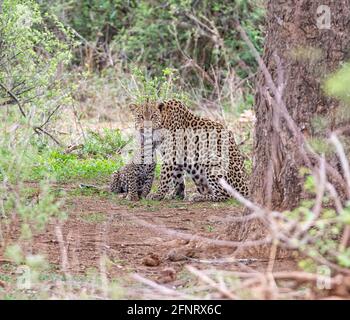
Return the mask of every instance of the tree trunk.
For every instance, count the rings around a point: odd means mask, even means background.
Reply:
[[[267,34],[263,56],[263,60],[276,85],[284,87],[282,98],[290,115],[306,139],[324,134],[324,129],[314,125],[315,121],[320,117],[327,120],[328,129],[333,129],[336,122],[336,111],[338,107],[338,102],[325,96],[322,89],[322,85],[325,78],[340,67],[341,63],[350,60],[350,0],[269,0],[267,6]],[[271,102],[274,97],[274,93],[269,86],[264,74],[260,71],[258,76],[255,109],[257,120],[254,135],[254,147],[253,170],[251,180],[251,200],[259,205],[272,209],[291,209],[297,206],[303,196],[303,179],[300,174],[300,168],[306,164],[300,153],[300,144],[282,117],[277,117]],[[235,240],[248,240],[260,239],[267,232],[260,222],[253,220],[240,225],[231,226],[230,231]],[[324,12],[321,4],[330,7],[331,21],[330,28],[327,30],[327,19],[323,19]]]

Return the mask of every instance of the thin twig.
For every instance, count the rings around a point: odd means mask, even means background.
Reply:
[[[15,101],[18,106],[20,111],[22,115],[26,118],[26,115],[24,111],[21,103],[17,96],[10,90],[6,88],[6,86],[0,82],[0,87],[4,89],[9,96]]]
[[[201,280],[205,283],[206,283],[215,289],[223,295],[225,297],[234,300],[238,299],[238,297],[231,292],[226,288],[222,287],[209,277],[199,270],[192,266],[189,265],[185,267],[189,270],[189,271],[195,275]]]
[[[57,145],[62,146],[61,142],[58,141],[52,134],[48,132],[44,129],[40,127],[34,127],[34,131],[38,134],[42,133],[46,135],[52,139]]]
[[[43,128],[50,120],[53,115],[60,109],[61,105],[58,105],[48,116],[44,123],[39,126],[41,128]]]
[[[132,277],[136,280],[157,290],[161,293],[168,296],[176,298],[187,299],[195,299],[195,297],[190,296],[174,290],[168,288],[164,286],[158,284],[151,280],[145,278],[138,274],[133,274]]]

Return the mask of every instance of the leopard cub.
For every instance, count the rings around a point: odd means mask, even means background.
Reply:
[[[139,132],[140,144],[133,157],[130,163],[112,174],[110,186],[110,191],[116,193],[125,193],[128,200],[136,201],[143,197],[145,198],[149,193],[151,189],[155,174],[156,162],[155,150],[162,143],[162,136],[160,128],[160,119],[156,118],[151,111],[151,104],[145,103],[147,104],[139,111],[140,107],[134,104],[130,105],[130,109],[134,115],[135,121],[135,129]],[[151,124],[151,126],[147,126],[147,124]]]
[[[132,201],[136,201],[140,199],[140,197],[146,197],[149,193],[151,189],[154,178],[156,163],[154,162],[150,164],[138,164],[132,163],[128,164],[119,170],[113,173],[110,185],[111,192],[118,193],[125,193],[127,199]]]

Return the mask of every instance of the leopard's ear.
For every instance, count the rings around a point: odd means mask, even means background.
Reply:
[[[138,105],[136,104],[131,104],[130,103],[129,108],[132,113],[135,113],[137,111],[138,107]]]
[[[167,105],[163,102],[159,102],[161,103],[158,103],[157,107],[160,112],[163,112],[165,110],[166,106]]]

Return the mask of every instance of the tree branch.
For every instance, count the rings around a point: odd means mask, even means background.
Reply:
[[[50,137],[57,145],[62,146],[62,144],[51,134],[44,129],[40,127],[34,127],[34,129],[35,133],[40,134],[42,133]]]
[[[3,84],[0,81],[0,87],[4,89],[9,96],[15,101],[18,106],[20,111],[22,115],[26,118],[26,115],[23,108],[21,103],[16,95]]]

